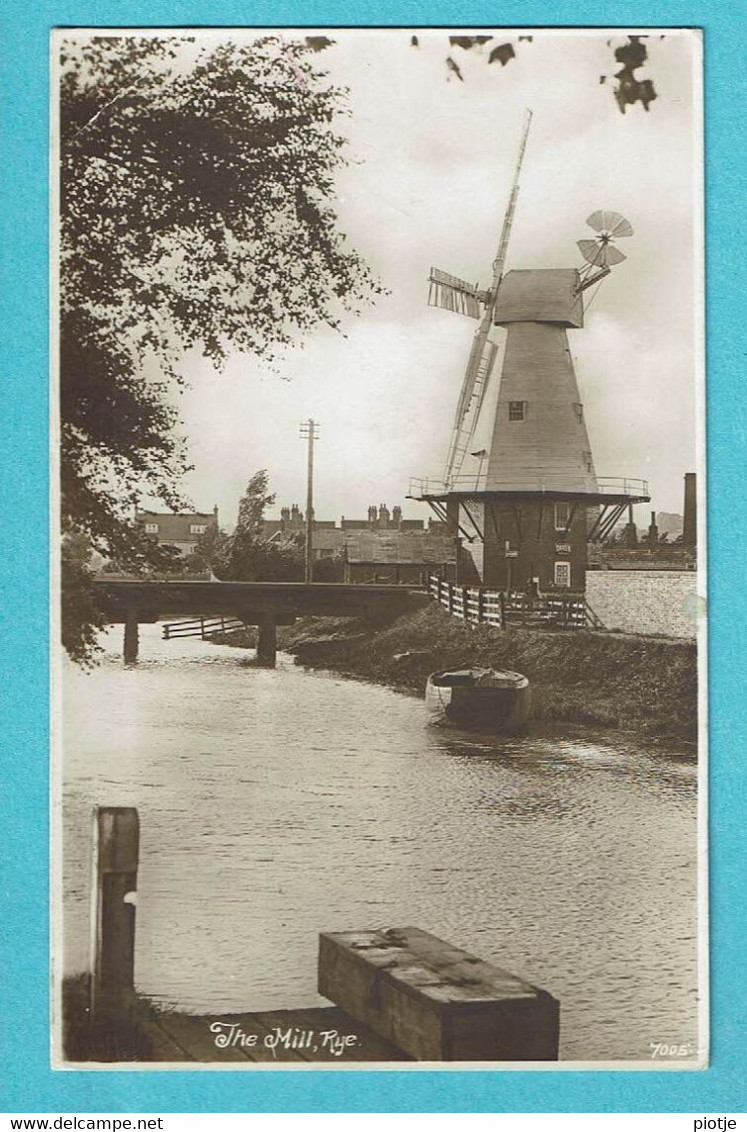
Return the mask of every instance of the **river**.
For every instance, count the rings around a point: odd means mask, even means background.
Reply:
[[[421,700],[377,686],[301,669],[281,655],[276,671],[253,668],[242,651],[192,640],[161,641],[159,625],[141,626],[141,663],[128,669],[121,664],[121,627],[105,634],[103,662],[89,674],[69,665],[63,670],[63,813],[64,971],[73,974],[87,965],[93,805],[137,806],[141,824],[136,983],[142,994],[191,1013],[321,1005],[315,986],[318,932],[413,924],[546,988],[561,1001],[561,1057],[574,1060],[650,1059],[654,1042],[696,1048],[696,768],[674,750],[656,751],[618,733],[604,735],[575,727],[511,740],[452,732],[428,724]]]

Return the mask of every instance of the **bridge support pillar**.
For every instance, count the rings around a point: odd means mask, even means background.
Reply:
[[[123,655],[125,664],[132,664],[137,662],[139,645],[139,627],[137,611],[128,611],[126,615],[124,630],[124,638]]]
[[[267,667],[275,667],[277,648],[277,635],[275,618],[273,614],[264,614],[258,625],[258,634],[256,656],[256,660],[259,665]]]

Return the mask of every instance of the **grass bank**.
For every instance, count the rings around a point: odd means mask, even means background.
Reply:
[[[697,668],[695,643],[678,640],[581,631],[501,630],[485,625],[467,626],[431,602],[424,608],[414,609],[389,624],[375,628],[351,619],[303,619],[279,631],[279,647],[307,666],[324,668],[422,695],[429,672],[443,668],[470,665],[515,669],[527,675],[531,680],[536,716],[540,719],[618,727],[654,736],[693,740],[697,739]]]

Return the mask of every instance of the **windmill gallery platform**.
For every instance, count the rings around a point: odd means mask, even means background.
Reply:
[[[406,608],[414,592],[424,592],[417,587],[326,583],[188,581],[177,581],[98,578],[94,582],[97,599],[107,623],[124,623],[124,659],[126,663],[135,662],[138,652],[138,625],[142,622],[153,622],[166,615],[228,616],[258,627],[257,662],[266,666],[275,666],[277,625],[289,625],[299,616],[339,616],[362,617],[369,621],[380,622],[394,618]]]

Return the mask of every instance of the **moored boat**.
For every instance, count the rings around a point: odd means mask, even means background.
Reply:
[[[531,691],[528,678],[520,673],[483,668],[467,668],[434,672],[428,678],[426,689],[426,706],[436,720],[462,727],[513,733],[522,729],[528,722],[531,710]]]

